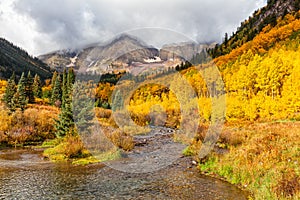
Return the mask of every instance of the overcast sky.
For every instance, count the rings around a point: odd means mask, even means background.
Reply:
[[[225,32],[231,33],[236,30],[240,23],[256,10],[266,4],[266,0],[152,0],[0,0],[0,37],[3,37],[26,50],[31,54],[35,56],[59,49],[74,48],[87,44],[104,41],[110,39],[116,35],[125,32],[139,36],[146,42],[156,46],[171,42],[180,42],[186,38],[200,42],[208,42],[215,41],[220,42]]]

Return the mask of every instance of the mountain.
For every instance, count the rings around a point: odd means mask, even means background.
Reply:
[[[65,67],[74,67],[76,71],[83,72],[105,73],[113,71],[144,71],[148,69],[160,67],[168,68],[169,67],[174,67],[183,61],[192,59],[194,55],[208,48],[212,47],[211,45],[190,43],[185,43],[165,45],[161,49],[157,49],[147,44],[138,38],[127,34],[123,34],[104,44],[97,44],[89,45],[88,47],[72,51],[73,50],[62,50],[39,56],[40,59],[56,70],[61,70]]]
[[[213,48],[209,51],[211,56],[215,58],[216,57],[227,54],[232,50],[236,48],[241,46],[247,42],[252,40],[257,35],[267,27],[271,28],[276,26],[278,20],[284,18],[287,14],[291,14],[299,12],[300,7],[300,0],[269,0],[266,6],[262,8],[255,11],[248,19],[241,23],[241,26],[237,28],[237,31],[232,33],[230,37],[228,33],[225,34],[224,39],[222,44],[218,44]]]
[[[0,78],[8,79],[11,76],[13,72],[15,72],[17,76],[21,76],[22,72],[26,72],[31,71],[31,74],[38,74],[41,78],[42,79],[46,79],[52,77],[52,73],[50,69],[47,65],[37,58],[34,58],[31,56],[24,50],[19,47],[16,46],[3,38],[0,38]]]
[[[78,59],[77,64],[80,68],[80,70],[87,71],[96,71],[100,72],[108,70],[109,67],[115,69],[123,68],[128,66],[135,62],[139,62],[143,63],[145,59],[151,58],[159,55],[159,51],[155,48],[151,47],[140,40],[132,36],[124,34],[118,37],[104,45],[92,47],[85,49],[78,55]]]
[[[123,69],[127,67],[134,62],[139,62],[143,63],[145,59],[153,58],[159,56],[159,52],[157,49],[150,46],[146,44],[142,41],[132,36],[124,34],[104,44],[89,45],[89,47],[74,51],[65,50],[61,51],[57,51],[52,53],[40,56],[38,57],[53,68],[59,68],[68,67],[72,66],[73,67],[80,72],[93,71],[99,73],[105,72],[110,70],[119,69]]]

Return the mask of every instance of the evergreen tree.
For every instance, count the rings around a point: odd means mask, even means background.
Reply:
[[[16,76],[14,71],[10,79],[14,81],[16,84]]]
[[[55,84],[56,78],[57,80],[58,73],[55,71],[53,74],[51,81],[51,88],[53,89]]]
[[[72,90],[73,85],[75,81],[75,76],[73,68],[69,68],[67,78],[67,90],[70,91]]]
[[[56,136],[59,138],[66,136],[69,133],[73,130],[74,130],[74,125],[72,105],[72,100],[71,91],[68,91],[68,92],[64,98],[64,104],[61,108],[61,111],[59,115],[59,119],[57,120],[55,125],[56,131]]]
[[[61,103],[61,93],[62,95],[61,86],[61,80],[60,75],[57,75],[54,86],[52,89],[51,104],[60,107]]]
[[[68,94],[67,81],[67,73],[65,68],[63,73],[62,88],[62,109],[65,105],[65,99],[66,99]]]
[[[26,95],[28,99],[28,103],[34,103],[35,101],[33,89],[33,79],[31,75],[30,71],[29,71],[27,76],[25,89],[26,91]]]
[[[62,90],[63,95],[62,96],[62,100],[63,104],[61,108],[61,113],[59,114],[59,118],[56,122],[55,126],[56,130],[56,136],[59,138],[66,136],[68,134],[74,134],[74,128],[73,109],[72,98],[73,84],[75,80],[75,77],[73,69],[69,69],[68,73],[67,75],[64,71],[63,76],[63,83]]]
[[[225,33],[224,42],[225,46],[227,46],[228,40],[228,33]]]
[[[13,74],[9,80],[8,81],[3,99],[4,102],[7,107],[12,111],[13,111],[13,103],[12,101],[13,97],[15,94],[17,90],[15,80],[15,73],[13,73]]]
[[[94,114],[92,111],[94,107],[94,99],[90,98],[91,95],[93,91],[93,87],[86,82],[81,81],[77,81],[74,83],[73,92],[72,104],[73,106],[73,112],[74,122],[76,122],[76,127],[80,134],[88,134],[90,133],[90,129],[89,129],[92,125],[92,121],[94,118]]]
[[[21,77],[18,83],[17,93],[14,95],[13,100],[14,98],[13,102],[17,102],[17,105],[15,107],[19,108],[23,111],[24,111],[27,105],[28,101],[26,93],[26,79],[24,75],[24,73],[22,73]]]
[[[20,108],[19,99],[20,96],[18,90],[14,95],[12,99],[11,100],[11,105],[10,109],[12,112],[16,111],[17,108]]]
[[[64,107],[62,107],[58,120],[57,120],[55,125],[56,131],[56,136],[59,138],[61,138],[65,136],[73,130],[74,130],[74,124],[72,106],[72,101],[70,96],[65,99],[65,103]]]
[[[36,74],[34,78],[33,85],[33,89],[34,97],[41,98],[42,96],[42,86],[41,82],[40,77]]]

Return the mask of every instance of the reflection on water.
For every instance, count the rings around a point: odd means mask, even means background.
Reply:
[[[54,164],[44,160],[40,155],[40,152],[24,150],[9,150],[0,152],[0,198],[3,199],[246,199],[246,194],[230,184],[211,178],[200,175],[195,168],[191,168],[190,160],[187,158],[181,158],[173,164],[156,172],[139,174],[127,173],[115,170],[102,164],[95,164],[87,166],[73,166],[69,164]]]

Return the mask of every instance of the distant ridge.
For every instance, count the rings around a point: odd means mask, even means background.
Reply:
[[[46,79],[52,77],[52,73],[50,69],[47,65],[37,58],[35,56],[35,58],[31,56],[24,50],[3,38],[0,38],[0,78],[7,79],[11,76],[14,71],[16,75],[17,76],[21,76],[22,72],[28,73],[26,72],[30,71],[32,75],[33,74],[38,74],[41,78],[42,79]]]

